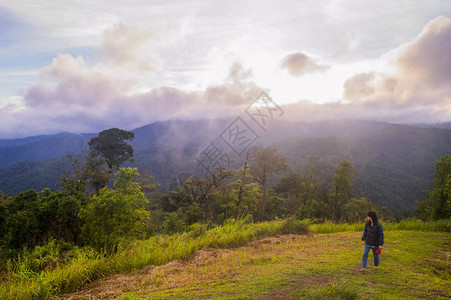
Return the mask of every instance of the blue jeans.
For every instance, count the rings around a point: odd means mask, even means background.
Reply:
[[[376,246],[371,246],[365,243],[364,247],[364,251],[362,261],[362,267],[365,268],[366,268],[367,264],[367,261],[370,249],[372,249],[374,260],[374,265],[376,268],[379,264],[379,256],[376,252],[376,251],[378,247]]]

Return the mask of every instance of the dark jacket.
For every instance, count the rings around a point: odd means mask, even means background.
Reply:
[[[365,241],[367,245],[373,246],[377,246],[375,247],[382,246],[384,243],[384,239],[383,228],[381,224],[377,221],[373,226],[371,226],[371,222],[367,222],[365,225],[362,237],[362,241]]]

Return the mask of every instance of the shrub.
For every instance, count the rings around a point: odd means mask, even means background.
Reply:
[[[280,233],[283,234],[306,234],[308,231],[309,226],[308,221],[299,220],[292,216],[292,217],[285,219],[282,223],[282,224],[280,228]]]

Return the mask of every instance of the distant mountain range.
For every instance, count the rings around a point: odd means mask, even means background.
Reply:
[[[281,153],[288,157],[293,170],[300,172],[306,167],[306,162],[315,157],[324,174],[323,178],[331,177],[334,169],[342,159],[351,159],[355,166],[355,196],[368,198],[378,205],[386,205],[396,212],[413,209],[416,200],[422,200],[422,189],[432,188],[434,164],[442,155],[451,153],[451,129],[451,123],[433,124],[398,125],[382,122],[352,121],[335,121],[311,123],[278,121],[272,123],[266,132],[256,130],[260,138],[256,144],[263,145],[274,143]],[[197,164],[196,157],[201,150],[222,133],[233,120],[229,119],[216,120],[177,121],[157,122],[132,130],[136,134],[132,144],[135,150],[134,163],[126,164],[149,172],[161,186],[162,192],[170,189],[169,185],[180,176],[193,173]],[[0,140],[0,189],[5,193],[18,193],[32,188],[38,190],[47,187],[57,189],[59,178],[62,174],[62,165],[67,154],[80,152],[81,147],[98,134],[81,134],[61,133],[54,135],[29,137],[24,139]]]
[[[220,119],[216,120],[174,121],[156,122],[131,130],[135,135],[135,139],[130,143],[136,151],[153,148],[162,147],[187,148],[201,148],[217,137],[232,123],[233,119]],[[53,135],[44,135],[18,139],[0,140],[0,167],[9,166],[22,161],[39,161],[57,157],[64,156],[69,153],[78,153],[84,144],[85,147],[90,139],[99,134],[95,133],[80,134],[60,133]],[[260,140],[257,142],[265,144],[272,143],[291,137],[303,137],[346,136],[360,134],[364,134],[373,130],[386,127],[390,123],[357,121],[323,122],[314,123],[277,121],[270,125],[267,132],[259,132]]]

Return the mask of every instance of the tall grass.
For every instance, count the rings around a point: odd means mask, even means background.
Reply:
[[[329,221],[328,222],[317,224],[311,224],[309,227],[310,230],[314,232],[321,233],[333,233],[340,232],[355,231],[359,231],[363,230],[363,226],[365,226],[361,223],[349,224],[346,223],[340,224],[333,223]]]
[[[444,232],[451,232],[451,220],[445,220],[431,221],[425,222],[420,220],[414,219],[404,220],[398,223],[382,222],[382,224],[384,231],[399,230],[427,231]],[[352,231],[363,231],[364,224],[362,223],[347,224],[347,223],[340,224],[336,224],[331,222],[326,222],[319,224],[311,224],[309,227],[310,230],[319,233],[330,233]]]
[[[12,269],[9,275],[9,280],[0,286],[0,299],[47,299],[55,295],[73,292],[86,286],[97,279],[113,274],[130,272],[148,265],[162,265],[174,260],[186,258],[197,250],[207,247],[220,248],[238,247],[262,237],[280,234],[282,229],[287,226],[293,230],[297,227],[301,228],[299,224],[295,226],[287,225],[290,221],[277,221],[254,224],[248,223],[244,221],[230,221],[221,226],[208,230],[202,225],[193,226],[189,232],[166,235],[155,236],[143,241],[137,241],[122,251],[107,258],[97,254],[91,249],[87,248],[78,250],[78,255],[70,260],[51,269],[38,272],[28,269],[23,266],[15,268],[24,274],[16,272]]]

